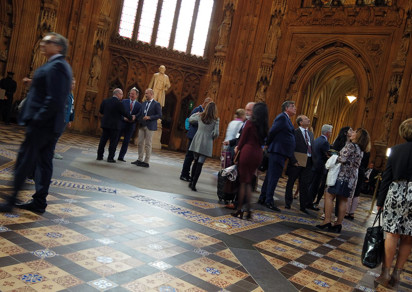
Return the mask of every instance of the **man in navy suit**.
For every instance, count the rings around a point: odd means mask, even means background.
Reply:
[[[151,154],[152,148],[152,140],[153,134],[157,129],[157,120],[162,117],[162,113],[160,103],[153,99],[154,93],[152,89],[148,88],[145,92],[146,101],[142,103],[143,114],[143,118],[139,119],[138,150],[138,159],[131,163],[143,167],[149,167],[149,162]]]
[[[270,130],[266,143],[268,147],[269,163],[267,173],[262,188],[258,203],[263,204],[268,208],[274,211],[280,212],[280,209],[275,204],[273,196],[279,179],[281,177],[286,158],[292,158],[295,147],[295,141],[294,128],[290,118],[296,114],[296,109],[294,101],[285,101],[282,105],[282,113],[277,116],[274,121]]]
[[[295,153],[290,157],[287,170],[288,179],[285,194],[285,208],[290,210],[293,199],[293,187],[297,179],[299,179],[300,206],[300,210],[305,213],[309,213],[305,208],[314,209],[313,201],[308,192],[312,173],[312,149],[314,142],[314,134],[308,129],[310,125],[310,119],[304,115],[299,115],[296,120],[299,127],[294,130],[296,145],[294,151]],[[296,157],[296,152],[304,154],[306,157],[306,161],[301,163],[305,165],[300,165]]]
[[[15,168],[13,194],[7,199],[7,203],[0,205],[0,212],[10,212],[17,200],[18,193],[21,189],[27,176],[35,169],[35,193],[29,202],[15,205],[18,207],[35,212],[44,213],[47,205],[46,198],[48,194],[53,168],[53,157],[56,144],[65,127],[65,109],[67,97],[70,93],[72,80],[72,69],[65,59],[68,47],[67,39],[56,33],[47,33],[40,43],[40,51],[49,61],[35,71],[27,97],[20,114],[20,124],[27,125],[25,139],[19,150]]]
[[[119,135],[122,123],[122,118],[125,117],[131,121],[135,120],[135,116],[132,116],[124,107],[120,100],[122,100],[123,92],[120,88],[116,88],[113,92],[113,97],[105,99],[101,104],[99,112],[102,116],[101,123],[102,133],[99,144],[97,152],[97,160],[103,160],[104,149],[108,140],[110,140],[109,148],[109,152],[107,162],[112,163],[116,162],[114,159],[116,149]]]
[[[325,164],[329,156],[328,152],[330,147],[328,140],[332,132],[333,126],[326,124],[321,127],[321,136],[315,139],[313,147],[313,158],[312,177],[312,181],[309,190],[309,197],[314,201],[317,194],[317,199],[315,203],[315,207],[319,203],[323,195],[326,183],[326,178],[327,172],[325,168]]]
[[[136,117],[134,121],[129,121],[127,118],[123,117],[121,129],[119,137],[123,136],[124,137],[123,141],[122,146],[119,153],[118,158],[119,161],[125,162],[124,157],[127,151],[130,140],[132,135],[135,130],[137,121],[142,116],[143,112],[141,105],[137,100],[139,94],[139,90],[134,86],[129,92],[129,99],[122,100],[122,103],[126,111],[129,111],[131,115],[133,115]]]
[[[187,150],[184,161],[180,177],[181,180],[187,181],[191,181],[191,178],[189,174],[191,165],[194,159],[193,152],[189,150]],[[188,144],[187,149],[189,149],[193,138],[197,131],[198,125],[196,124],[190,124],[189,127],[188,134],[187,132]],[[190,116],[198,112],[203,112],[204,108],[213,100],[209,97],[208,97],[204,100],[203,104],[198,106],[199,107],[194,108],[190,114]]]

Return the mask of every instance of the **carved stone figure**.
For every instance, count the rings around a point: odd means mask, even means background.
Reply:
[[[259,81],[257,91],[255,95],[255,102],[265,102],[266,100],[266,96],[267,84],[263,81]]]
[[[273,15],[271,19],[271,24],[268,31],[268,37],[266,42],[265,53],[272,54],[276,55],[278,44],[278,42],[281,36],[281,31],[279,23],[280,22],[276,15]]]
[[[97,50],[95,55],[93,56],[91,64],[89,71],[89,78],[87,84],[89,87],[93,88],[97,87],[98,83],[99,79],[100,80],[102,65],[101,59],[102,51],[98,45],[96,47]]]
[[[154,99],[159,102],[162,107],[164,107],[165,101],[165,93],[171,86],[169,79],[169,77],[165,74],[166,68],[163,64],[159,68],[159,72],[154,74],[148,86],[148,87],[153,89],[154,93]]]
[[[232,23],[232,19],[233,11],[231,7],[226,7],[225,11],[225,15],[223,20],[221,24],[218,29],[219,35],[218,43],[216,47],[216,49],[221,49],[227,47],[229,40],[230,32]]]

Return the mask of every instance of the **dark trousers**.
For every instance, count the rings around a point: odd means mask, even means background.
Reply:
[[[119,134],[118,141],[119,141],[121,136],[122,136],[124,137],[123,141],[118,157],[120,159],[124,159],[124,157],[128,149],[128,146],[131,138],[136,127],[136,123],[131,123],[123,122],[122,128]]]
[[[312,170],[312,181],[309,188],[309,198],[314,202],[318,205],[323,196],[325,190],[327,173],[326,170]]]
[[[299,179],[299,192],[300,208],[305,208],[313,202],[312,197],[309,196],[309,188],[312,175],[312,160],[309,156],[306,167],[298,167],[290,165],[289,166],[287,171],[288,179],[286,187],[285,196],[285,205],[290,206],[293,201],[293,187],[297,179]]]
[[[181,176],[188,177],[190,176],[190,168],[192,163],[194,159],[194,155],[192,151],[189,151],[190,146],[192,141],[192,139],[188,139],[189,142],[188,143],[187,150],[183,164],[182,170],[181,172]],[[193,173],[192,174],[193,176]]]
[[[7,99],[5,100],[1,100],[0,103],[0,113],[3,120],[6,124],[10,123],[10,118],[12,107],[12,105],[13,99]]]
[[[276,188],[278,181],[282,174],[286,158],[286,157],[280,154],[276,153],[269,153],[269,163],[267,173],[264,182],[262,186],[261,194],[259,200],[265,201],[266,204],[270,204],[274,203],[274,192]]]
[[[14,204],[18,194],[22,187],[27,176],[35,169],[35,174],[34,179],[36,192],[32,197],[36,206],[40,208],[46,208],[47,205],[46,198],[48,194],[50,184],[53,170],[53,157],[56,144],[61,134],[59,133],[53,133],[53,129],[37,128],[27,126],[25,139],[19,150],[15,168],[14,183],[14,192],[10,203]]]
[[[99,158],[103,158],[104,153],[104,149],[108,140],[110,140],[109,148],[109,152],[108,159],[114,159],[116,149],[119,135],[119,130],[117,129],[113,129],[103,128],[103,131],[100,140],[97,153],[97,157]]]

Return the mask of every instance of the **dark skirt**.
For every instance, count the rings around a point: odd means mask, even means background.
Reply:
[[[337,180],[334,186],[329,187],[328,189],[328,193],[344,197],[349,198],[352,190],[348,187],[348,182]]]

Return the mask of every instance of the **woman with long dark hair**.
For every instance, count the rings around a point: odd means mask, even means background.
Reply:
[[[243,216],[242,206],[246,202],[247,219],[251,219],[250,205],[252,189],[252,180],[262,160],[263,156],[262,144],[263,145],[268,132],[268,110],[266,104],[262,103],[256,103],[253,108],[253,112],[251,120],[247,121],[243,129],[238,145],[235,149],[235,153],[239,152],[238,168],[240,185],[237,212],[230,214],[235,217],[239,216],[242,220]]]
[[[211,157],[213,149],[213,141],[219,134],[219,119],[217,116],[217,108],[215,102],[210,102],[206,107],[204,111],[200,113],[195,113],[189,118],[189,122],[193,124],[198,124],[198,129],[193,139],[189,149],[191,151],[194,153],[194,163],[191,172],[193,176],[189,186],[193,191],[197,191],[196,186],[199,177],[202,170],[203,165],[207,157]]]
[[[353,132],[350,138],[350,142],[347,142],[340,152],[337,161],[341,163],[341,165],[335,185],[328,188],[325,194],[325,217],[322,225],[315,226],[320,229],[327,229],[332,232],[340,233],[342,228],[342,222],[345,215],[348,199],[353,197],[355,191],[358,175],[358,171],[364,151],[369,152],[370,146],[370,138],[369,134],[365,129],[359,128],[357,131]],[[335,197],[339,197],[339,203],[338,207],[339,209],[338,218],[335,225],[331,225],[331,215],[333,207],[333,200]]]

